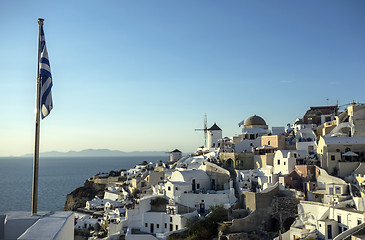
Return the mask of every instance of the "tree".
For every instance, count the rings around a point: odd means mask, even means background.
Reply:
[[[137,197],[140,192],[140,190],[136,188],[132,191],[132,194],[133,198],[137,198]]]
[[[227,211],[222,205],[218,205],[210,208],[210,212],[205,219],[200,219],[196,218],[188,220],[186,226],[189,239],[200,239],[209,239],[214,236],[217,235],[218,231],[218,223],[227,220]]]

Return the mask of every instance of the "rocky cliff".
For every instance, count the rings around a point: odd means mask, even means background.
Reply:
[[[105,185],[103,184],[96,184],[87,180],[82,187],[77,188],[66,196],[66,201],[64,209],[64,211],[75,211],[78,209],[76,208],[81,208],[85,207],[87,201],[92,200],[95,196],[96,195],[103,195],[104,193]]]

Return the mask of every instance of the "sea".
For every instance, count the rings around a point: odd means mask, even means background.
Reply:
[[[130,157],[40,157],[39,163],[38,196],[38,211],[62,211],[64,207],[67,195],[75,189],[83,185],[86,180],[91,177],[100,172],[118,171],[122,169],[129,169],[144,161],[151,162],[167,161],[169,156],[140,156],[142,157],[134,156]],[[11,157],[7,158],[3,157],[0,160],[0,212],[15,211],[31,211],[32,187],[33,161],[32,157]]]

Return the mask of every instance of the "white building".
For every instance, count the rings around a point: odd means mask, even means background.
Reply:
[[[109,208],[123,207],[124,204],[123,203],[119,201],[115,201],[108,199],[101,199],[97,197],[92,200],[86,202],[86,204],[85,209],[90,210],[97,210],[95,211],[105,210],[105,207]]]
[[[328,204],[337,204],[346,200],[348,193],[348,184],[343,180],[337,177],[332,176],[327,173],[324,169],[321,169],[318,177],[317,178],[317,185],[316,189],[312,191],[307,193],[308,201],[313,201],[320,202]]]
[[[106,190],[104,193],[104,198],[105,200],[109,199],[107,200],[117,201],[121,201],[125,198],[121,196],[123,196],[123,192],[122,192],[118,189],[109,189],[111,190]]]
[[[219,148],[219,142],[218,140],[222,139],[222,129],[218,127],[216,123],[214,123],[213,126],[208,129],[208,146],[209,150],[213,150]]]
[[[187,220],[198,215],[196,210],[179,204],[175,204],[173,200],[170,201],[166,208],[164,212],[160,211],[153,211],[153,210],[145,212],[142,217],[142,224],[141,231],[151,233],[163,233],[175,231],[183,229],[185,227]]]
[[[174,162],[177,161],[182,158],[182,152],[180,150],[176,149],[174,150],[170,152],[169,151],[170,157],[170,162]]]
[[[218,169],[214,172],[212,168],[213,163],[205,163],[200,169],[194,170],[189,170],[175,171],[167,181],[164,187],[165,194],[168,199],[173,199],[175,202],[195,209],[198,208],[200,212],[204,212],[212,206],[228,204],[233,204],[236,200],[234,193],[233,183],[231,180],[225,190],[217,191],[212,188],[213,180],[215,180],[214,184],[219,184],[225,187],[225,184],[221,184],[222,178],[224,182],[227,172],[223,172]],[[199,170],[201,169],[206,169],[207,171]],[[208,173],[211,175],[209,178]]]
[[[184,171],[177,171],[173,172],[170,178],[165,185],[166,195],[169,199],[173,199],[178,196],[185,192],[194,192],[205,191],[210,189],[210,180],[208,176],[205,171],[199,170],[186,170]]]
[[[277,150],[275,154],[273,162],[274,169],[273,172],[275,174],[280,174],[284,175],[288,174],[293,171],[295,166],[297,163],[297,159],[304,159],[307,155],[306,151],[292,150]]]
[[[298,217],[291,227],[290,230],[283,234],[282,239],[286,239],[290,240],[301,239],[310,236],[310,235],[315,236],[317,235],[316,239],[326,239],[324,240],[334,239],[338,235],[343,232],[353,228],[365,222],[364,211],[359,211],[353,208],[347,207],[351,202],[351,201],[341,204],[333,205],[307,201],[301,201],[298,207]]]
[[[101,219],[93,218],[88,214],[75,213],[75,224],[74,228],[77,229],[96,229],[97,224],[101,224]]]
[[[274,186],[276,182],[278,182],[279,177],[278,174],[273,174],[273,167],[268,165],[267,167],[263,168],[248,170],[236,170],[237,176],[236,175],[236,180],[237,188],[240,194],[244,192],[250,191],[252,190],[256,192],[259,192],[269,187]]]

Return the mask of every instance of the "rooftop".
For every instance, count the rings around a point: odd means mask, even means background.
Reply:
[[[223,130],[219,127],[218,127],[216,123],[214,123],[213,126],[208,129],[210,131],[221,131]]]
[[[257,125],[266,125],[266,123],[264,119],[259,116],[255,115],[250,117],[244,122],[244,124],[243,128],[248,127],[246,126]]]
[[[325,144],[328,145],[335,145],[352,144],[365,144],[365,137],[322,137]]]

